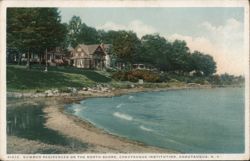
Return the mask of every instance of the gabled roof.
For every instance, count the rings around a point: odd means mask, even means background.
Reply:
[[[100,45],[94,44],[95,45],[91,45],[79,44],[81,45],[77,45],[82,48],[85,53],[85,54],[89,55],[93,54]]]
[[[103,51],[106,55],[106,49],[110,47],[110,44],[92,44],[90,45],[80,44],[75,48],[79,47],[82,48],[85,53],[85,54],[90,55],[94,54],[94,53],[98,47],[102,48]]]
[[[48,51],[48,54],[63,55],[67,54],[65,51],[65,49],[64,51],[62,47],[56,47],[54,48],[48,49],[47,53]]]

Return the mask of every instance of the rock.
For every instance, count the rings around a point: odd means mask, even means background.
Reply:
[[[97,84],[95,89],[101,91],[104,86],[101,84]]]
[[[136,86],[133,84],[131,84],[130,87],[133,88]]]
[[[47,93],[52,93],[52,91],[51,90],[47,90],[43,93],[49,94]]]
[[[141,84],[143,84],[143,82],[144,84],[143,79],[139,79],[138,83]]]
[[[60,93],[60,96],[69,96],[71,94],[67,93]]]
[[[58,89],[55,89],[51,92],[55,94],[59,93],[59,90]]]
[[[89,87],[87,87],[87,91],[92,91],[93,89]]]
[[[88,88],[84,87],[81,89],[84,91],[88,91]]]
[[[69,87],[66,89],[70,90],[70,92],[75,94],[76,92],[77,94],[77,89],[73,87]]]
[[[45,93],[47,97],[49,97],[53,96],[53,91],[51,90],[47,90],[43,93]]]
[[[7,92],[7,96],[10,97],[21,98],[22,96],[22,94],[21,93]]]
[[[34,97],[45,97],[47,95],[43,93],[37,93],[32,96]]]
[[[34,95],[33,93],[23,93],[22,96],[25,97],[30,97]]]
[[[54,96],[53,93],[48,93],[47,96],[50,97]]]
[[[102,87],[101,90],[103,92],[107,92],[109,89],[106,87]]]
[[[77,89],[76,88],[72,88],[72,93],[77,93]]]
[[[84,95],[85,95],[89,93],[89,91],[81,90],[77,92],[79,93],[77,94]]]

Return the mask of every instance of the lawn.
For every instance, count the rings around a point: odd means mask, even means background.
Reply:
[[[7,65],[7,91],[43,91],[47,89],[57,88],[58,89],[65,89],[68,87],[74,87],[79,88],[83,87],[92,86],[98,83],[106,83],[111,81],[111,79],[92,70],[87,70],[79,69],[71,67],[49,67],[48,72],[44,72],[44,67],[38,66],[39,65],[34,66],[29,70],[24,67],[26,66],[11,65]]]

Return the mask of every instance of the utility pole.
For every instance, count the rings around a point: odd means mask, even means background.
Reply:
[[[45,68],[45,72],[49,71],[48,70],[48,61],[47,63],[48,59],[47,61],[48,56],[47,53],[47,49],[46,47],[45,54],[45,60],[46,58],[45,62],[46,64]]]
[[[30,49],[28,49],[27,58],[27,68],[30,69]]]

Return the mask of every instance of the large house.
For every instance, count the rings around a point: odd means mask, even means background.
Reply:
[[[55,47],[57,48],[54,48],[48,51],[47,54],[47,60],[50,66],[66,65],[69,65],[70,63],[70,56],[67,51],[65,51],[61,48],[59,47]],[[46,57],[45,55],[45,59],[46,61]]]
[[[43,53],[32,52],[31,50],[30,55],[30,62],[33,63],[43,63],[45,64],[47,62],[49,66],[67,65],[71,65],[77,68],[94,69],[101,70],[105,68],[110,67],[110,62],[109,51],[110,45],[108,44],[96,44],[90,45],[80,44],[75,48],[69,48],[66,50],[61,49],[63,48],[58,47],[49,49],[45,55],[45,51],[42,51]],[[8,50],[10,51],[7,54],[7,59],[8,63],[17,63],[19,59],[20,61],[21,62],[26,63],[28,60],[28,55],[29,54],[25,53],[20,54],[20,53]]]
[[[47,54],[46,55],[45,51],[35,52],[31,50],[30,53],[30,63],[34,63],[32,64],[39,63],[45,63],[47,58],[48,65],[52,66],[65,65],[70,64],[70,60],[69,56],[68,51],[61,49],[63,48],[57,47],[56,48],[52,48],[47,50]],[[28,53],[19,53],[18,51],[9,49],[7,51],[7,62],[10,63],[26,63],[28,60]]]
[[[110,45],[106,44],[99,44],[91,45],[79,44],[75,49],[71,51],[71,58],[72,64],[73,66],[78,68],[95,69],[102,69],[109,66],[110,62],[109,56],[108,52]]]

